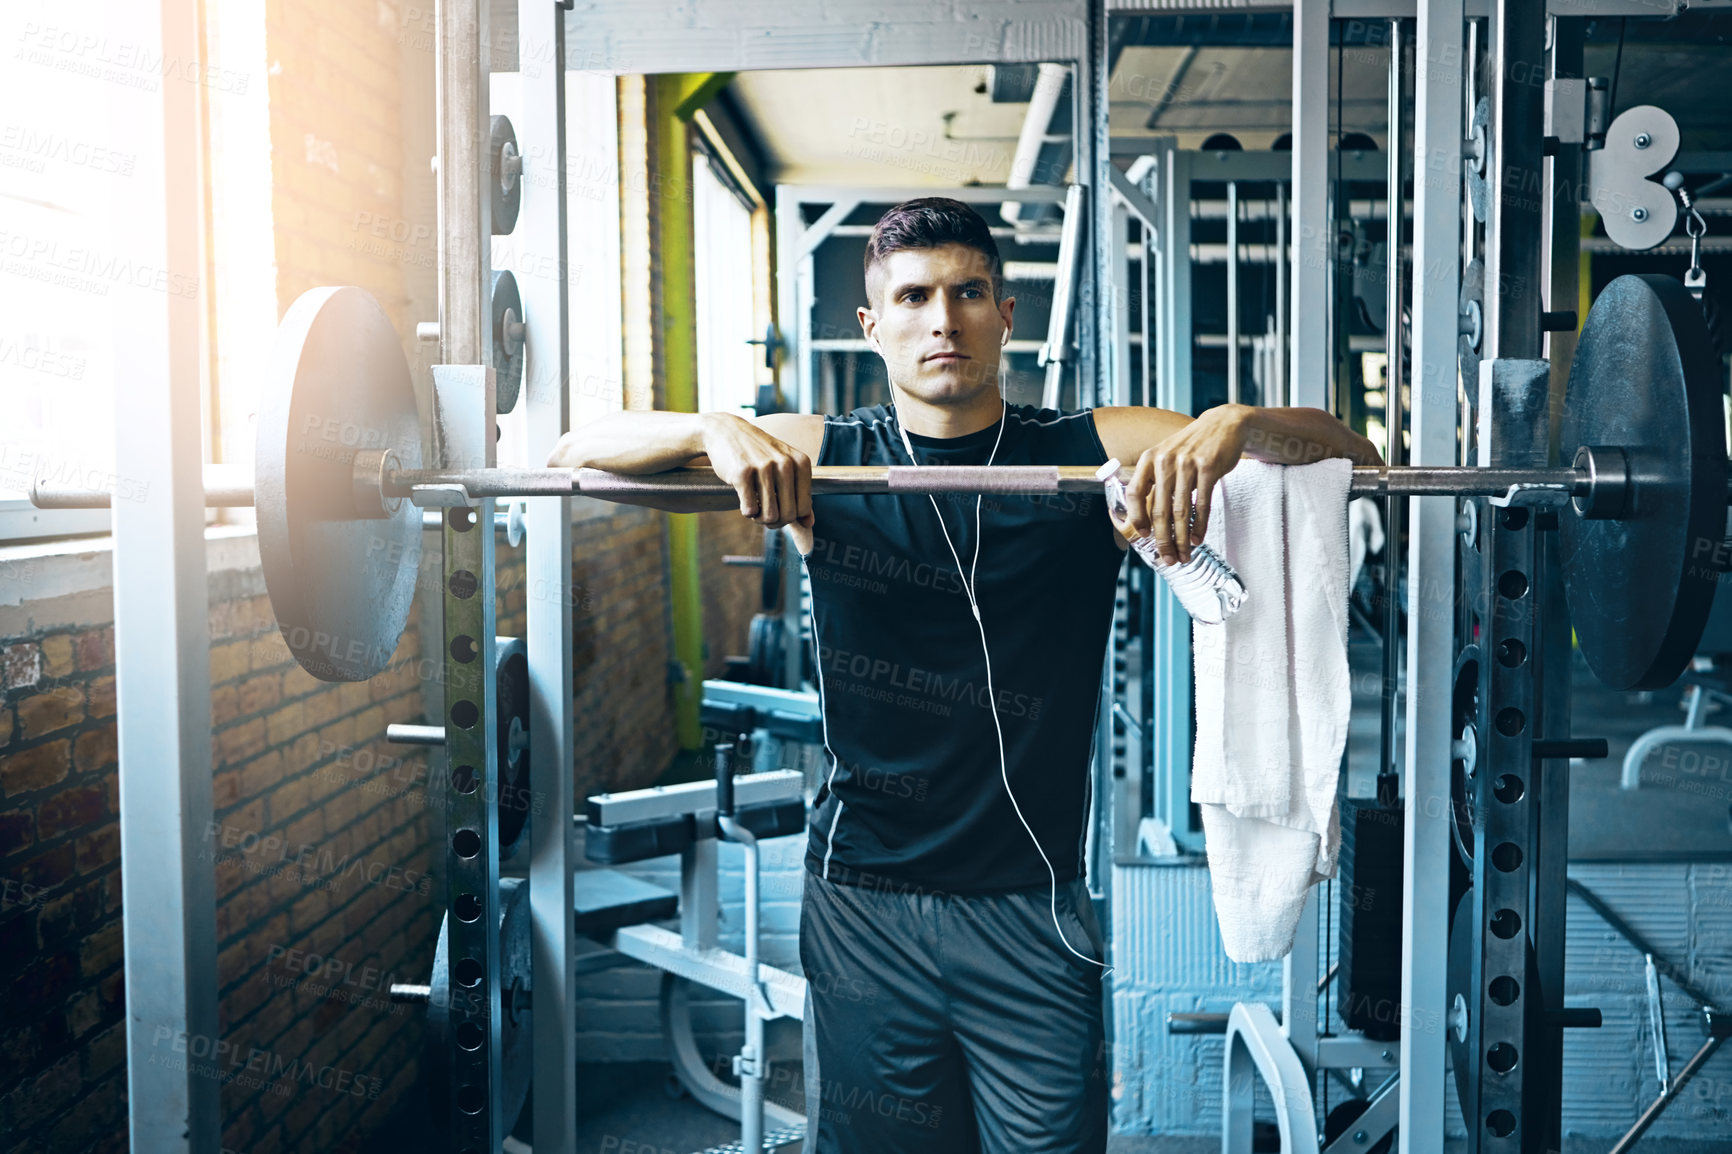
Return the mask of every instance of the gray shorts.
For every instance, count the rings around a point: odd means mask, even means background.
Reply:
[[[1101,967],[1070,953],[1055,927],[1049,888],[960,897],[887,882],[875,888],[826,882],[807,871],[800,925],[800,953],[807,984],[804,1066],[808,1127],[806,1154],[992,1154],[1105,1151],[1108,1126],[1108,1064],[1104,1041]],[[1071,946],[1089,958],[1105,960],[1102,941],[1083,881],[1058,886],[1056,918]]]

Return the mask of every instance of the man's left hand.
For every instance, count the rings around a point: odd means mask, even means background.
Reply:
[[[1127,540],[1153,535],[1162,559],[1168,564],[1189,562],[1194,544],[1203,541],[1208,527],[1213,486],[1239,463],[1250,434],[1250,406],[1227,404],[1212,408],[1140,455],[1127,488],[1128,522],[1116,526]]]

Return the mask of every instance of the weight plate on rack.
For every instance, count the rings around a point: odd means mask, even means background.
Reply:
[[[1462,276],[1458,302],[1458,315],[1466,321],[1461,327],[1471,327],[1472,331],[1458,334],[1458,356],[1462,383],[1470,404],[1477,404],[1481,339],[1483,335],[1483,298],[1484,266],[1476,257],[1470,260]]]
[[[1466,180],[1473,217],[1478,222],[1485,222],[1488,214],[1490,197],[1488,174],[1493,171],[1492,143],[1493,135],[1489,125],[1489,97],[1481,97],[1476,105],[1469,129],[1469,139],[1479,142],[1483,157],[1476,165],[1470,156],[1465,164]]]
[[[1664,275],[1619,276],[1601,292],[1586,320],[1576,348],[1567,387],[1560,443],[1567,446],[1622,446],[1627,454],[1632,488],[1631,509],[1620,519],[1585,519],[1569,509],[1560,517],[1561,553],[1571,621],[1588,666],[1610,689],[1654,689],[1672,684],[1688,664],[1703,633],[1719,573],[1727,510],[1723,386],[1699,305],[1680,282]]]
[[[501,1104],[504,1130],[509,1133],[524,1106],[532,1077],[532,1043],[530,926],[529,887],[526,878],[501,878],[499,883],[500,963]],[[452,1030],[450,1009],[454,999],[485,997],[482,986],[473,992],[454,988],[450,982],[448,914],[441,927],[430,977],[422,1072],[428,1092],[430,1112],[436,1124],[449,1116],[447,1055],[459,1044]]]
[[[491,320],[492,361],[496,376],[496,412],[501,415],[511,412],[518,400],[522,385],[524,364],[523,307],[514,275],[506,269],[493,273],[490,308]]]
[[[785,631],[781,617],[777,614],[760,613],[753,616],[750,626],[747,679],[749,683],[767,686],[780,686],[783,680],[784,646]]]
[[[513,155],[517,155],[517,144],[512,124],[506,116],[492,115],[490,122],[490,147],[492,179],[489,183],[491,204],[491,233],[497,237],[513,232],[519,213],[522,183],[520,175],[509,174],[504,171],[505,147],[509,143]]]
[[[1474,853],[1474,820],[1476,747],[1477,742],[1479,686],[1479,646],[1469,644],[1457,658],[1452,697],[1451,741],[1470,742],[1466,757],[1451,757],[1451,820],[1452,837],[1458,857],[1465,866],[1471,867]]]
[[[767,613],[777,612],[780,607],[784,559],[784,536],[781,530],[766,529],[764,533],[763,566],[761,573],[760,600],[760,611]]]
[[[529,725],[530,692],[526,652],[523,641],[513,638],[498,638],[496,642],[496,722],[498,778],[497,836],[500,857],[508,855],[524,832],[531,811]]]
[[[370,294],[356,287],[325,287],[303,293],[283,317],[272,352],[257,424],[255,498],[262,567],[273,610],[292,655],[310,674],[325,681],[361,681],[375,676],[390,661],[405,627],[415,592],[422,544],[421,510],[404,499],[383,516],[364,517],[356,511],[354,461],[359,450],[389,450],[400,469],[421,467],[421,426],[402,345],[387,316]]]

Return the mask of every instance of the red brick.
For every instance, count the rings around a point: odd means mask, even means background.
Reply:
[[[30,811],[26,809],[20,809],[0,813],[0,855],[10,854],[34,844],[34,820]]]
[[[281,701],[281,676],[274,672],[250,677],[238,685],[240,714],[252,714],[274,709]]]
[[[92,671],[112,666],[114,662],[114,639],[112,625],[100,629],[88,631],[79,635],[75,643],[77,668],[81,671]]]
[[[44,638],[40,643],[42,653],[45,676],[52,679],[65,678],[75,671],[73,639],[70,635],[60,634]]]
[[[236,804],[239,800],[241,776],[239,771],[230,770],[216,774],[213,779],[213,808],[220,810]]]
[[[249,798],[257,798],[278,785],[282,781],[284,770],[284,759],[282,751],[271,749],[241,768],[239,789],[242,795]]]
[[[116,710],[115,678],[111,676],[104,676],[92,680],[88,685],[87,694],[89,715],[93,718],[107,718],[115,716]]]
[[[96,1079],[121,1066],[126,1057],[126,1041],[125,1022],[120,1022],[93,1037],[85,1050],[87,1079]]]
[[[287,743],[299,736],[308,728],[304,722],[303,703],[296,701],[279,709],[264,719],[266,731],[266,744],[270,746],[279,746]]]
[[[292,656],[279,629],[248,641],[248,667],[254,671],[279,668],[290,663]],[[298,665],[293,668],[310,684],[305,688],[311,688],[323,684],[305,674]],[[289,690],[286,684],[284,690],[286,696]]]
[[[38,938],[43,948],[55,947],[75,940],[107,916],[105,897],[106,879],[98,879],[82,885],[63,895],[43,902],[38,920]]]
[[[240,708],[239,695],[236,688],[230,684],[213,688],[211,696],[211,723],[213,727],[222,727],[246,712]]]
[[[250,666],[250,656],[253,642],[242,640],[215,645],[211,652],[211,665],[210,674],[213,685],[231,681],[246,673]]]
[[[74,749],[74,760],[80,772],[91,772],[106,769],[118,764],[117,744],[117,730],[112,724],[100,728],[87,730],[78,736]]]
[[[88,873],[119,860],[120,847],[119,826],[117,822],[77,839],[77,861],[80,872]]]
[[[122,922],[114,921],[86,937],[80,948],[80,965],[85,976],[92,976],[120,963],[123,952]]]
[[[42,1041],[39,1026],[33,1024],[0,1031],[0,1084],[12,1085],[30,1071],[40,1068],[40,1056],[42,1049]]]
[[[6,1098],[8,1130],[17,1134],[22,1134],[54,1116],[74,1101],[83,1085],[77,1054],[69,1054],[21,1086]]]
[[[8,989],[8,997],[13,1005],[26,1006],[52,1005],[60,1003],[76,985],[77,973],[76,960],[70,952],[60,951],[52,954],[41,955],[14,979]]]
[[[53,785],[65,779],[70,771],[70,743],[62,739],[21,752],[9,754],[0,765],[0,787],[7,797]]]
[[[104,1082],[85,1096],[45,1133],[46,1147],[53,1150],[92,1150],[101,1135],[126,1126],[122,1079],[114,1078]]]
[[[214,760],[218,766],[226,767],[235,765],[257,755],[266,748],[266,731],[263,719],[255,719],[225,728],[216,732],[213,741]]]
[[[86,786],[65,789],[44,800],[38,808],[38,829],[40,838],[47,840],[67,831],[88,825],[103,818],[107,811],[107,796],[105,788],[98,786]]]
[[[0,647],[0,692],[32,687],[39,683],[43,673],[43,656],[40,648],[35,642],[25,642]]]
[[[322,811],[315,810],[293,823],[285,830],[284,837],[285,842],[289,847],[317,846],[322,842],[325,832]],[[296,851],[291,847],[291,853]]]

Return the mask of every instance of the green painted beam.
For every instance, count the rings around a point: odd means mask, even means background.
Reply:
[[[696,318],[690,116],[731,79],[731,74],[666,74],[653,77],[652,163],[657,180],[652,181],[650,195],[656,197],[656,263],[661,276],[659,331],[664,390],[663,407],[670,411],[696,412],[698,408],[695,337]],[[669,578],[674,657],[687,674],[676,688],[675,711],[676,733],[681,749],[692,750],[703,745],[699,714],[705,662],[700,549],[697,514],[668,514]]]

